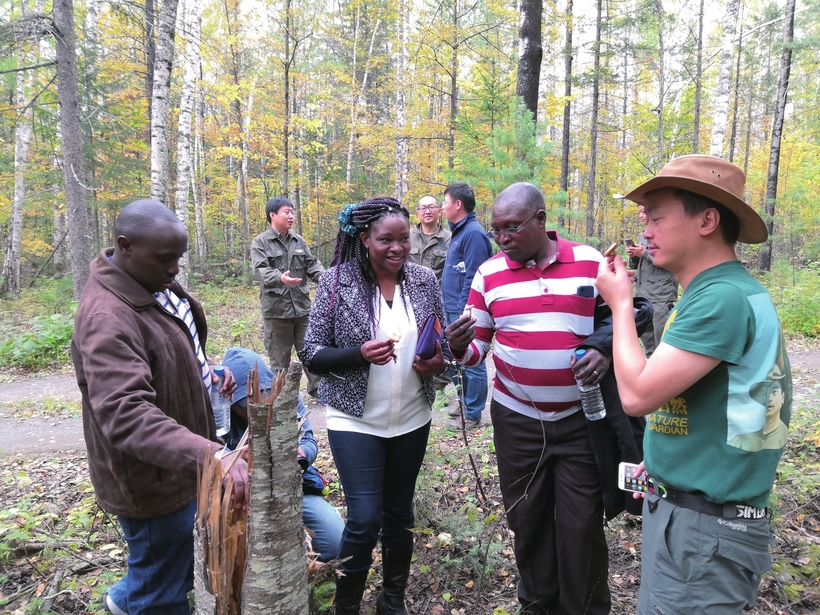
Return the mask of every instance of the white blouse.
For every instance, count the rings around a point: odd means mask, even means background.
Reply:
[[[383,437],[395,437],[418,429],[431,420],[431,413],[419,374],[413,369],[418,333],[412,305],[404,302],[398,286],[390,308],[380,292],[377,298],[377,325],[376,340],[388,340],[391,334],[400,336],[400,341],[394,344],[395,359],[384,365],[370,365],[367,393],[362,417],[355,417],[326,405],[327,429],[341,431],[351,431]]]

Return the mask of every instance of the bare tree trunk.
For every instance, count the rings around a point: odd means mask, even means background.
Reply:
[[[167,128],[168,130],[170,83],[174,52],[174,37],[178,0],[165,0],[161,7],[159,16],[158,35],[152,94],[151,135],[151,187],[150,194],[152,198],[168,204],[169,198],[168,173],[169,155]]]
[[[656,8],[658,20],[658,52],[659,56],[658,60],[659,64],[658,81],[658,105],[656,109],[658,120],[657,151],[658,158],[657,169],[664,165],[664,133],[665,81],[665,45],[664,38],[665,14],[662,0],[656,0]]]
[[[543,56],[542,39],[542,0],[520,0],[519,20],[518,61],[516,91],[516,95],[522,99],[526,107],[532,114],[532,122],[537,122],[539,81],[541,61]]]
[[[199,265],[205,264],[207,256],[205,233],[205,225],[203,212],[205,207],[204,198],[204,191],[201,200],[198,182],[199,172],[204,166],[202,127],[204,121],[202,109],[202,101],[201,96],[196,98],[194,113],[196,120],[193,159],[194,164],[192,169],[191,183],[194,206],[196,246]]]
[[[699,141],[701,125],[701,114],[702,94],[703,86],[702,82],[703,66],[703,36],[704,6],[705,0],[700,0],[698,24],[697,55],[695,74],[695,101],[693,135],[693,153],[699,153]]]
[[[767,185],[765,209],[766,219],[766,225],[769,235],[767,242],[762,245],[759,258],[759,268],[763,271],[770,271],[772,262],[772,237],[774,226],[774,217],[776,209],[777,189],[779,170],[779,162],[782,136],[789,85],[794,28],[795,0],[787,0],[785,10],[785,19],[783,29],[783,46],[780,61],[776,104],[773,122],[769,164],[767,176]]]
[[[145,8],[144,19],[146,38],[145,44],[146,52],[146,81],[145,85],[146,89],[146,96],[148,104],[148,118],[150,126],[152,115],[152,107],[154,80],[156,53],[156,38],[155,33],[156,17],[154,0],[145,0]]]
[[[57,64],[58,93],[60,108],[60,130],[63,140],[63,167],[65,183],[66,207],[74,298],[79,299],[89,275],[92,255],[86,191],[81,182],[85,176],[82,135],[79,112],[73,0],[55,0],[53,7]]]
[[[62,279],[66,272],[68,260],[67,255],[67,243],[64,239],[66,231],[66,224],[64,204],[61,198],[57,196],[60,192],[60,187],[55,183],[52,187],[54,196],[53,201],[53,244],[56,248],[52,259],[54,275],[54,279]],[[52,169],[56,171],[59,170],[59,161],[56,157],[52,159]]]
[[[450,111],[448,131],[448,169],[453,171],[454,167],[455,136],[457,127],[458,101],[458,89],[459,51],[460,43],[458,33],[458,0],[453,0],[452,24],[453,26],[452,57],[450,69]]]
[[[739,0],[727,0],[726,13],[724,20],[720,60],[720,67],[716,89],[716,99],[712,114],[713,118],[710,149],[710,155],[723,157],[725,133],[727,124],[733,61],[733,53],[735,45],[735,37],[739,7]]]
[[[352,167],[356,136],[356,124],[358,117],[360,107],[364,103],[369,73],[369,67],[376,36],[382,20],[378,19],[374,27],[369,45],[367,57],[365,61],[365,68],[360,89],[358,93],[354,94],[353,107],[351,111],[351,122],[348,149],[346,177],[346,189],[350,188],[352,173]],[[356,59],[355,46],[354,40],[354,60],[352,86],[356,85],[356,68],[355,63]],[[357,11],[356,32],[356,36],[358,39],[359,21],[359,16]]]
[[[562,133],[562,150],[560,184],[560,189],[566,195],[565,210],[569,207],[568,183],[571,127],[571,107],[573,51],[572,47],[573,31],[573,0],[567,0],[565,16],[566,20],[564,57],[565,65],[563,126]],[[564,229],[564,217],[559,214],[558,223],[559,231]]]
[[[743,53],[743,28],[741,24],[738,40],[737,65],[736,63],[734,94],[732,120],[730,138],[730,142],[728,160],[733,163],[737,138],[738,116],[740,93],[741,62]]]
[[[597,163],[599,95],[600,71],[601,30],[602,12],[602,0],[597,1],[596,36],[594,51],[592,106],[590,122],[591,128],[590,163],[586,215],[586,237],[590,239],[594,234]]]
[[[174,203],[177,217],[188,229],[189,218],[188,207],[193,163],[191,137],[192,113],[196,94],[195,90],[200,54],[201,10],[201,0],[186,0],[181,8],[184,34],[187,41],[185,53],[178,125],[177,153],[176,196]],[[177,279],[183,288],[188,288],[189,252],[179,260],[179,271]]]
[[[408,5],[407,0],[399,0],[399,13],[397,21],[397,37],[398,49],[396,63],[396,128],[397,132],[396,141],[396,155],[394,196],[401,203],[408,190],[409,155],[409,138],[405,135],[406,107],[407,102],[406,91],[409,87],[407,82],[408,64],[408,52],[407,48],[408,32]]]
[[[0,292],[9,292],[16,297],[20,297],[21,287],[21,276],[20,261],[21,257],[22,213],[26,190],[26,179],[25,175],[28,164],[30,141],[31,141],[33,113],[26,96],[27,84],[30,80],[30,75],[28,71],[21,71],[16,74],[15,106],[24,110],[17,119],[15,130],[14,177],[14,187],[7,247],[2,273],[3,279],[0,285]],[[21,55],[19,64],[24,65],[24,56]]]
[[[292,361],[285,385],[272,405],[248,402],[249,417],[251,470],[249,478],[250,494],[247,563],[242,594],[242,612],[272,615],[307,615],[309,611],[309,596],[302,510],[301,478],[298,466],[294,463],[297,445],[295,436],[297,432],[296,399],[302,372],[300,363]]]

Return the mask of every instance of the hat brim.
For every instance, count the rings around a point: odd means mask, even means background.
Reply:
[[[738,217],[740,224],[740,229],[738,241],[751,244],[757,244],[765,242],[768,238],[768,231],[764,222],[760,215],[743,200],[715,185],[686,177],[667,175],[661,175],[651,179],[634,189],[623,197],[642,205],[646,202],[645,195],[652,191],[664,188],[679,188],[711,199],[725,206]]]

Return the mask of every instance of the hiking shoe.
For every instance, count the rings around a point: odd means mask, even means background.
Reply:
[[[460,403],[458,398],[454,398],[449,400],[447,411],[448,416],[454,418],[460,418],[461,416]]]
[[[128,613],[119,607],[112,599],[106,591],[103,601],[103,604],[107,612],[111,613],[113,615],[128,615]]]
[[[463,423],[467,430],[477,429],[483,426],[481,419],[464,419]],[[453,431],[461,431],[462,427],[462,419],[459,417],[447,424],[447,429]]]

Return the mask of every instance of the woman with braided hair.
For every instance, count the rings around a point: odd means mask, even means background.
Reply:
[[[414,520],[413,501],[416,480],[425,453],[435,395],[435,378],[447,368],[440,341],[434,356],[426,361],[414,354],[419,331],[430,313],[445,321],[440,289],[433,271],[405,261],[410,250],[409,213],[396,199],[378,196],[355,205],[347,205],[339,215],[340,229],[331,267],[323,273],[318,286],[300,358],[308,370],[321,376],[318,396],[326,404],[328,437],[347,502],[347,520],[340,551],[344,576],[337,579],[336,615],[358,615],[375,543],[382,542],[384,580],[375,611],[384,615],[407,615],[404,597],[412,557]]]

